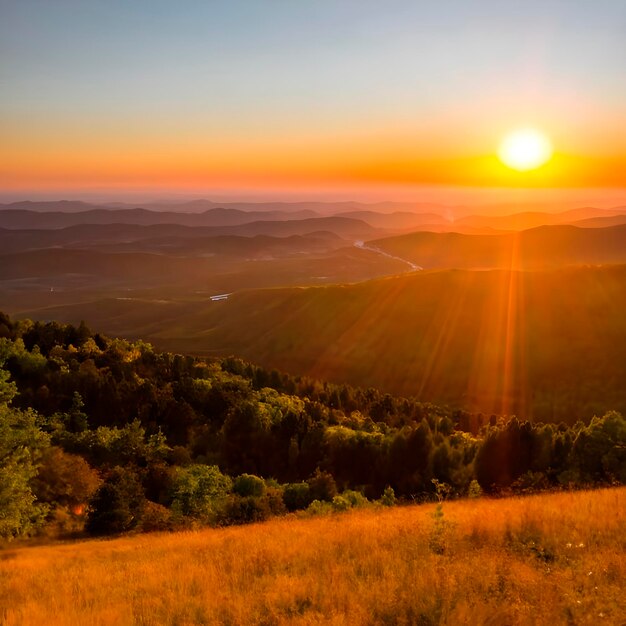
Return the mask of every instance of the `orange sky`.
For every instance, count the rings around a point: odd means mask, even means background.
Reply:
[[[392,200],[397,187],[413,188],[412,197],[419,196],[419,186],[617,190],[626,188],[626,88],[623,79],[625,3],[609,1],[602,11],[574,3],[527,1],[522,9],[493,0],[471,3],[452,1],[450,8],[401,2],[392,12],[371,1],[260,6],[236,0],[223,6],[193,2],[183,11],[168,3],[78,3],[61,0],[53,6],[24,0],[2,10],[0,67],[0,194],[143,189],[167,190],[192,194],[214,189],[303,191],[338,190],[342,196],[367,188],[388,189]],[[553,160],[536,171],[518,173],[503,166],[494,155],[504,134],[527,125],[547,133],[556,151]]]

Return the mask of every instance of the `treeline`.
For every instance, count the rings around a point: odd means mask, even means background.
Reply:
[[[84,529],[94,534],[187,527],[197,524],[229,524],[260,520],[292,511],[342,510],[376,501],[381,504],[430,498],[442,482],[457,496],[568,486],[626,482],[626,419],[613,411],[587,425],[539,424],[454,412],[410,399],[268,371],[237,359],[210,360],[154,351],[149,344],[113,339],[92,333],[86,326],[11,320],[0,312],[0,536],[10,537],[41,531],[65,533]]]

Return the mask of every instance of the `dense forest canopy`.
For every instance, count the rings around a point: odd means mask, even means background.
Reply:
[[[473,415],[382,393],[374,389],[359,389],[266,370],[236,358],[207,359],[156,351],[147,343],[108,338],[80,326],[13,320],[0,313],[0,536],[12,537],[44,530],[63,533],[85,529],[94,534],[186,527],[192,525],[242,523],[299,510],[317,512],[341,510],[373,501],[384,504],[430,498],[443,483],[453,496],[532,489],[626,482],[626,421],[617,411],[574,425],[521,422],[514,417]]]

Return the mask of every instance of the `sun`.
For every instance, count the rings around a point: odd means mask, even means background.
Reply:
[[[535,169],[546,163],[552,156],[552,146],[547,136],[537,130],[530,128],[524,128],[512,132],[505,137],[501,143],[498,151],[498,155],[501,161],[510,168],[520,171],[527,171]]]

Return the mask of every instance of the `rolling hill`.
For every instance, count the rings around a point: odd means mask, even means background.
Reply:
[[[471,215],[455,220],[455,226],[480,228],[489,227],[499,230],[512,231],[524,230],[549,225],[570,224],[585,219],[609,217],[626,214],[626,207],[616,207],[612,209],[600,209],[593,207],[583,207],[559,212],[529,211],[507,214],[504,210],[498,215]]]
[[[369,245],[392,255],[407,259],[426,269],[445,268],[470,269],[492,269],[496,268],[527,269],[553,268],[570,265],[620,263],[626,263],[626,224],[604,228],[579,228],[568,225],[538,227],[520,232],[484,235],[472,235],[457,233],[442,233],[420,232],[370,241]]]
[[[239,355],[266,366],[359,386],[374,386],[397,394],[487,413],[515,413],[531,419],[576,421],[610,409],[626,410],[623,382],[626,378],[626,224],[591,229],[560,224],[521,231],[474,235],[450,232],[419,232],[381,238],[382,231],[360,219],[336,216],[291,220],[259,221],[227,226],[191,226],[183,224],[78,224],[62,228],[0,229],[0,307],[13,315],[78,323],[81,319],[106,333],[146,339],[165,349],[211,355]],[[166,216],[152,211],[99,210],[62,215],[79,220],[87,215],[101,219],[119,215]],[[21,213],[54,221],[57,213],[0,212],[0,216]],[[428,271],[408,274],[408,261]],[[395,213],[396,225],[414,217]],[[210,296],[228,293],[228,299],[215,303]],[[363,248],[352,245],[353,240],[369,240]],[[579,217],[587,211],[574,211],[568,217]]]
[[[432,271],[376,280],[358,284],[300,288],[238,290],[222,303],[199,298],[168,308],[168,315],[162,318],[161,310],[133,300],[99,300],[72,306],[61,306],[24,312],[23,316],[77,323],[82,319],[108,333],[143,338],[164,349],[210,355],[238,355],[269,367],[363,387],[375,386],[389,392],[486,413],[513,414],[537,420],[574,422],[611,409],[626,411],[626,396],[623,385],[626,375],[626,266],[584,267],[539,272],[497,271]]]
[[[330,230],[339,234],[364,237],[376,232],[373,227],[360,220],[343,217],[309,217],[300,217],[284,212],[245,212],[232,209],[222,209],[218,208],[199,214],[187,213],[159,212],[142,209],[114,210],[102,208],[76,212],[40,212],[29,210],[17,210],[6,208],[0,211],[0,228],[11,229],[57,229],[84,224],[97,224],[101,225],[118,224],[138,225],[175,224],[192,227],[209,227],[226,229],[213,234],[266,234],[280,236],[305,233],[318,230]]]

